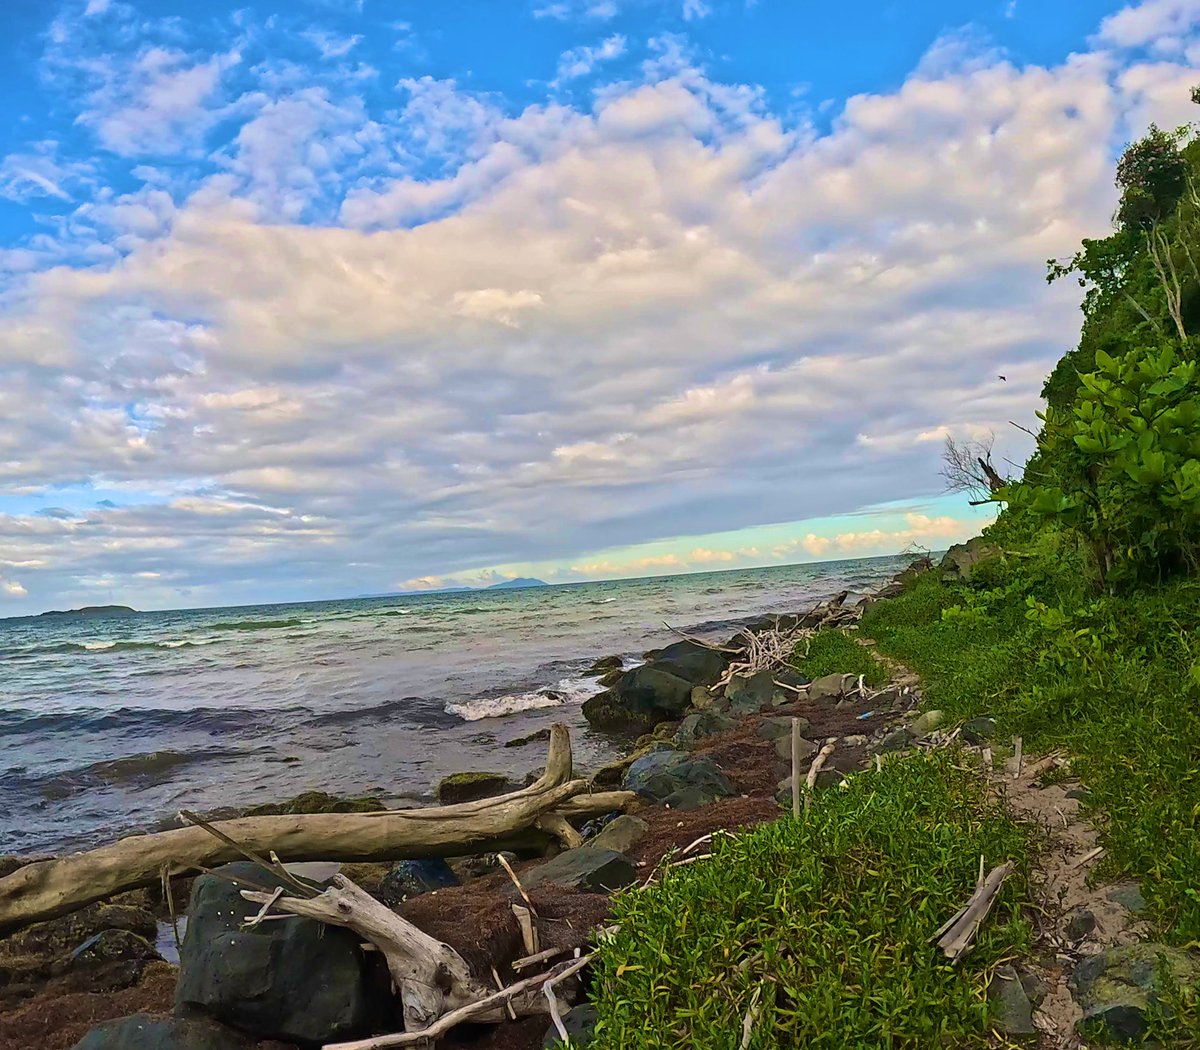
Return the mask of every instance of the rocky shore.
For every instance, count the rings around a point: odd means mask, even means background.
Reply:
[[[532,913],[539,950],[554,960],[585,950],[610,913],[610,894],[649,878],[666,856],[713,832],[771,821],[792,803],[791,769],[798,759],[806,772],[825,744],[833,744],[815,779],[816,789],[828,789],[891,752],[944,746],[957,740],[986,748],[992,729],[985,718],[947,733],[937,711],[921,710],[919,684],[900,667],[875,688],[854,673],[832,673],[810,681],[780,661],[756,667],[746,654],[820,630],[852,630],[865,607],[902,589],[907,579],[933,567],[920,560],[880,593],[850,604],[844,594],[808,612],[761,619],[719,646],[686,638],[645,655],[645,663],[625,670],[619,657],[602,658],[592,669],[608,689],[585,702],[584,713],[594,727],[628,738],[627,757],[588,774],[593,791],[632,791],[631,804],[581,824],[572,849],[547,832],[524,834],[507,849],[476,855],[390,863],[290,866],[318,887],[339,872],[424,933],[453,947],[482,982],[494,988],[530,975],[512,965],[530,952],[512,908],[524,899]],[[248,884],[268,892],[283,884],[276,872],[242,861],[176,884],[169,897],[160,889],[134,890],[0,940],[0,1050],[213,1050],[219,1048],[307,1048],[403,1030],[398,1001],[380,951],[364,951],[358,935],[303,916],[246,925],[255,910],[238,892]],[[1133,919],[1058,983],[1030,967],[1012,969],[1011,980],[996,987],[998,1013],[1012,1038],[1036,1036],[1031,1013],[1069,981],[1085,1008],[1128,1026],[1148,993],[1129,975],[1138,971],[1131,947]],[[436,1043],[444,1047],[531,1048],[556,1045],[556,1031],[545,1015],[454,1027]],[[456,774],[439,784],[438,802],[455,805],[520,789],[501,769]],[[584,1046],[594,1016],[579,982],[562,988],[564,1022],[577,1046]],[[260,812],[368,812],[380,803],[310,794]],[[1080,945],[1096,930],[1096,911],[1070,901]],[[956,547],[939,571],[969,571],[973,553]],[[186,910],[177,951],[168,915]],[[1136,914],[1136,888],[1126,889],[1119,907]],[[538,733],[508,746],[540,747],[547,733]],[[1,878],[23,861],[0,861]],[[1026,779],[1026,807],[1039,789]],[[1180,952],[1179,967],[1195,964]]]

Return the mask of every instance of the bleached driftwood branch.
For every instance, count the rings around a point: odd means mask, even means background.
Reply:
[[[969,951],[982,924],[986,918],[1005,880],[1014,869],[1013,862],[1006,862],[996,867],[984,878],[982,872],[982,857],[981,869],[975,890],[964,906],[949,921],[936,931],[931,939],[936,938],[938,945],[951,961],[956,961]]]

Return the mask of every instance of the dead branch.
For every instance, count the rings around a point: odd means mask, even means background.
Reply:
[[[1013,862],[1005,862],[992,870],[987,876],[978,880],[975,890],[965,906],[946,924],[934,934],[939,946],[951,961],[956,961],[969,951],[982,924],[988,915],[1004,881],[1014,869]]]

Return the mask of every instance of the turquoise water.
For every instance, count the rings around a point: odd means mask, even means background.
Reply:
[[[590,584],[153,613],[102,619],[13,619],[0,622],[0,854],[79,848],[134,830],[158,827],[181,808],[206,810],[278,800],[309,789],[358,794],[371,790],[390,800],[425,799],[442,775],[462,769],[495,769],[520,776],[543,762],[543,744],[504,749],[503,743],[559,720],[571,725],[577,764],[584,769],[612,755],[613,742],[587,728],[578,706],[596,687],[582,673],[597,656],[620,652],[632,657],[672,639],[664,620],[681,629],[727,636],[738,620],[764,613],[799,611],[840,590],[869,591],[904,565],[907,558],[878,558]]]

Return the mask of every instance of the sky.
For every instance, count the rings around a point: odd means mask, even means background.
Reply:
[[[0,616],[113,600],[145,609],[314,599],[532,575],[559,582],[895,553],[914,544],[938,550],[976,533],[988,514],[945,492],[938,470],[944,439],[996,435],[999,460],[1021,461],[1043,378],[1079,331],[1079,287],[1045,281],[1046,263],[1111,228],[1114,158],[1153,121],[1171,128],[1194,117],[1188,89],[1200,76],[1200,0],[1109,2],[814,0],[313,0],[185,4],[177,0],[6,0],[0,63],[0,555]]]

